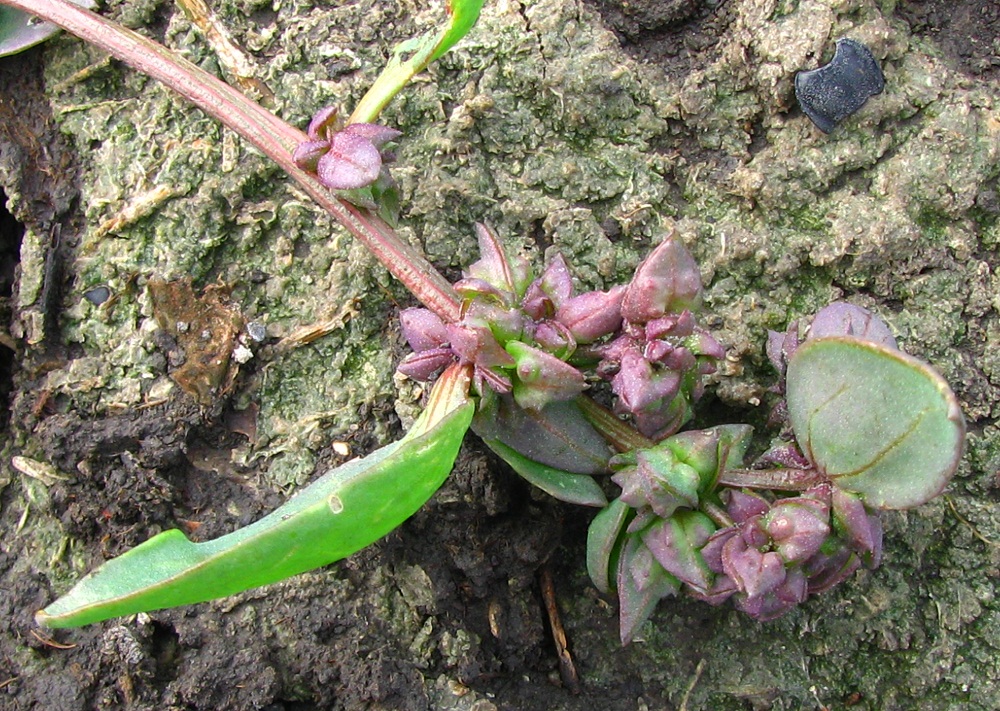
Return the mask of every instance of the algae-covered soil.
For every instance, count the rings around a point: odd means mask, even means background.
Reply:
[[[345,561],[280,584],[217,602],[52,633],[35,627],[32,615],[100,562],[170,527],[203,541],[255,520],[316,474],[398,437],[412,419],[422,391],[393,373],[404,350],[394,313],[413,299],[258,152],[157,84],[67,35],[0,64],[0,313],[0,447],[0,709],[476,709],[850,709],[991,711],[1000,708],[1000,252],[1000,6],[979,0],[499,0],[488,2],[477,29],[388,106],[383,121],[402,130],[394,172],[403,190],[401,232],[451,278],[475,257],[472,224],[484,220],[537,264],[553,249],[566,254],[582,287],[604,287],[624,279],[665,230],[676,229],[702,265],[707,298],[702,318],[726,345],[729,356],[710,386],[699,424],[748,421],[766,445],[774,379],[764,354],[765,335],[839,297],[878,311],[907,350],[931,362],[954,385],[970,426],[966,454],[945,496],[911,512],[887,514],[885,563],[766,625],[684,598],[665,601],[629,648],[619,648],[615,606],[590,587],[582,558],[590,511],[559,505],[524,484],[470,437],[446,486],[398,532]],[[228,51],[197,28],[179,6],[162,0],[103,0],[99,10],[245,89],[286,120],[302,127],[322,105],[356,103],[395,43],[433,24],[441,7],[411,0],[210,0],[210,11],[233,40]],[[867,43],[885,71],[886,90],[828,136],[815,128],[794,101],[793,75],[826,62],[844,35]],[[580,684],[564,683],[540,590],[550,575]]]

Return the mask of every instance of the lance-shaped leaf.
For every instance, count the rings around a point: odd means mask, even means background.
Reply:
[[[686,309],[695,309],[700,304],[702,288],[698,265],[675,232],[666,237],[662,243],[653,250],[637,268],[635,274],[624,295],[621,310],[623,316],[626,320],[636,323],[646,323],[670,313],[679,313]]]
[[[964,420],[956,398],[942,377],[923,362],[890,347],[847,336],[815,338],[802,343],[789,360],[787,375],[787,399],[789,416],[797,441],[810,461],[841,489],[861,495],[870,507],[899,509],[917,506],[934,497],[945,487],[958,465],[965,433]]]
[[[510,396],[487,399],[476,415],[473,425],[474,432],[486,441],[497,440],[510,447],[529,459],[563,471],[581,474],[594,474],[606,472],[612,452],[604,439],[585,418],[575,402],[554,402],[537,411],[517,407]]]
[[[168,530],[107,563],[81,580],[71,591],[35,616],[38,623],[48,627],[77,626],[119,616],[206,601],[277,581],[328,564],[356,552],[389,533],[419,509],[441,485],[451,469],[472,416],[468,370],[455,365],[438,380],[426,410],[405,438],[365,457],[340,466],[314,482],[264,519],[213,541],[192,544],[179,530]]]
[[[626,539],[620,556],[617,580],[617,590],[619,598],[620,637],[623,646],[631,642],[639,626],[649,618],[660,599],[677,593],[681,583],[673,576],[666,572],[638,537],[631,536]]]

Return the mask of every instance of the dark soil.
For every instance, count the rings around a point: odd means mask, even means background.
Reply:
[[[965,72],[971,75],[994,81],[1000,80],[1000,3],[992,2],[955,2],[951,0],[909,0],[900,3],[897,9],[897,16],[908,23],[915,32],[937,43],[943,53]]]
[[[307,576],[301,585],[242,595],[234,601],[184,609],[160,613],[134,626],[96,625],[74,632],[70,649],[36,627],[31,615],[54,598],[46,578],[18,565],[24,539],[6,532],[0,545],[0,709],[73,711],[85,709],[428,709],[424,681],[448,673],[479,692],[520,701],[510,709],[633,709],[640,698],[651,708],[665,707],[656,689],[643,689],[625,671],[615,688],[587,687],[575,697],[560,685],[557,659],[538,585],[539,569],[548,565],[560,586],[579,567],[588,516],[532,495],[530,489],[472,441],[442,492],[395,534],[336,566],[337,576]],[[46,339],[14,358],[6,341],[0,347],[0,424],[8,420],[5,451],[31,440],[38,453],[76,478],[51,486],[51,507],[93,564],[174,525],[207,538],[252,521],[278,504],[279,495],[255,487],[255,470],[221,471],[203,463],[221,460],[243,437],[226,417],[230,404],[223,400],[207,410],[183,395],[159,407],[97,418],[63,409],[38,388],[41,375],[66,356],[55,334],[68,277],[58,271],[59,251],[73,248],[73,225],[79,217],[74,184],[75,159],[53,130],[37,67],[42,55],[36,50],[0,62],[0,186],[20,192],[32,211],[0,215],[0,313],[7,322],[20,321],[9,302],[21,225],[52,235],[50,284],[36,308],[46,317]],[[727,0],[591,0],[634,55],[681,73],[711,51],[730,19]],[[914,0],[899,3],[896,17],[936,44],[970,75],[1000,81],[1000,4],[981,0]],[[351,593],[415,564],[432,580],[434,623],[454,632],[473,632],[481,642],[465,651],[434,653],[430,669],[416,666],[409,651],[382,634],[389,611]],[[10,487],[3,490],[2,531],[15,532],[21,512],[8,505]],[[377,447],[361,428],[352,444],[358,453]],[[285,610],[278,627],[259,609]]]

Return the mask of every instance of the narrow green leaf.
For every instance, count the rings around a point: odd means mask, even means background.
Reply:
[[[598,483],[589,475],[566,472],[529,459],[510,447],[494,439],[484,439],[485,443],[503,459],[525,480],[559,500],[578,505],[601,507],[608,505],[607,499]]]
[[[351,114],[348,123],[361,123],[374,122],[383,109],[411,78],[444,54],[472,28],[478,19],[484,0],[449,0],[447,24],[439,30],[433,30],[420,37],[412,38],[398,44],[385,68]]]
[[[791,424],[804,454],[842,489],[861,495],[870,507],[900,509],[921,505],[941,492],[953,474],[960,459],[965,432],[964,419],[956,398],[942,377],[922,361],[887,346],[847,336],[813,338],[800,345],[789,361],[787,375],[787,400]]]
[[[483,4],[483,0],[449,0],[449,7],[450,23],[439,36],[436,48],[431,58],[431,62],[442,56],[462,38],[467,34],[477,21]]]
[[[630,507],[619,499],[615,499],[593,519],[588,530],[587,547],[587,567],[589,576],[597,589],[604,594],[608,594],[615,588],[616,554],[620,546],[620,539],[631,511]]]
[[[468,372],[456,369],[445,373],[437,382],[427,409],[405,438],[365,457],[340,466],[313,483],[268,516],[247,527],[211,541],[193,544],[178,530],[166,531],[97,569],[83,579],[63,597],[35,615],[38,623],[48,627],[77,626],[123,615],[206,601],[277,581],[328,564],[356,552],[389,533],[419,509],[446,479],[472,418],[473,404],[468,396]]]

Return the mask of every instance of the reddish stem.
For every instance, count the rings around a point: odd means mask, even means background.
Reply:
[[[720,477],[718,483],[725,486],[767,490],[788,491],[803,491],[811,487],[830,481],[827,477],[815,469],[779,468],[781,469],[735,469],[725,470]]]
[[[656,445],[655,441],[647,438],[630,425],[617,417],[614,413],[595,402],[591,397],[581,396],[576,399],[576,403],[584,417],[607,442],[619,452],[626,452],[641,449],[647,449]]]
[[[260,149],[303,187],[308,194],[367,247],[385,267],[411,291],[423,304],[447,321],[457,321],[460,317],[461,301],[451,286],[417,250],[402,241],[390,226],[370,213],[336,197],[311,174],[299,169],[292,160],[291,152],[306,136],[235,89],[153,41],[64,0],[0,0],[0,4],[5,4],[53,22],[89,43],[101,48],[137,70],[163,83]]]

